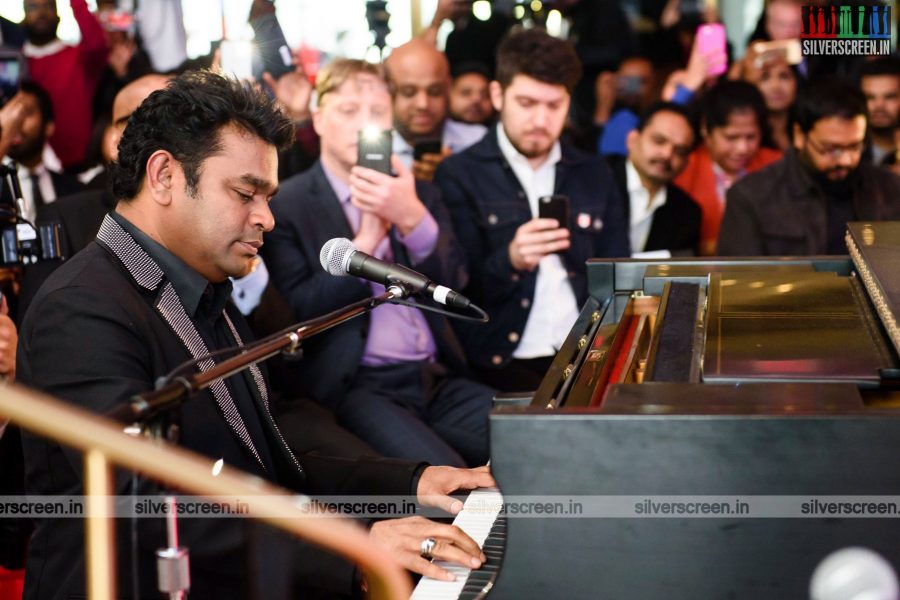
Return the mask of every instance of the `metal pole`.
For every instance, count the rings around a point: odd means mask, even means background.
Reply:
[[[424,29],[422,22],[421,0],[410,0],[411,27],[412,37],[416,37],[420,35]]]
[[[110,464],[101,450],[92,449],[85,452],[84,467],[84,483],[88,515],[86,527],[86,558],[88,585],[87,584],[88,597],[92,600],[114,600],[116,588],[116,559],[113,551],[114,543],[114,522],[112,518],[112,476]]]

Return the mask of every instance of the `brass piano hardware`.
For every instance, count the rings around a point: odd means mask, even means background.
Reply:
[[[587,344],[587,336],[581,336],[581,337],[578,342],[577,347],[580,350],[584,348]]]
[[[642,290],[637,290],[632,293],[631,298],[640,298],[644,297],[644,294]]]
[[[573,364],[569,364],[564,370],[562,376],[563,380],[566,380],[572,374],[574,370],[574,366]]]
[[[600,311],[594,311],[591,316],[591,323],[595,322],[599,320],[601,316],[599,312]]]
[[[554,403],[552,400],[550,403],[549,401],[545,407],[547,409],[553,409],[555,408]]]

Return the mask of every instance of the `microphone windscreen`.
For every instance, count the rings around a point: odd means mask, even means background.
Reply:
[[[345,238],[333,238],[325,243],[321,249],[320,254],[320,263],[325,271],[334,276],[342,276],[347,275],[350,257],[357,249],[351,241]]]
[[[897,577],[890,563],[880,555],[870,549],[859,547],[850,547],[835,551],[822,560],[814,572],[810,584],[810,599],[815,600],[897,600],[900,594]]]

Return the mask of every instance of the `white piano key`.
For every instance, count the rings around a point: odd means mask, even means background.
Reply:
[[[502,496],[497,488],[479,488],[471,492],[467,498],[462,509],[452,523],[461,529],[482,547],[499,513],[502,503]],[[444,600],[456,598],[460,595],[471,570],[465,567],[448,563],[437,559],[434,563],[455,575],[456,581],[442,581],[423,576],[411,596],[411,600]]]

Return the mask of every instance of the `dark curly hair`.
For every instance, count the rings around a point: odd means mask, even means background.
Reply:
[[[527,29],[513,28],[501,42],[497,51],[497,63],[495,77],[504,91],[511,84],[515,76],[521,74],[548,84],[564,86],[571,95],[582,75],[582,65],[573,47],[569,42],[552,36],[542,29]]]
[[[132,113],[119,143],[117,161],[109,168],[113,195],[117,200],[126,201],[136,198],[143,184],[147,161],[154,152],[161,150],[169,151],[181,165],[185,176],[188,194],[194,195],[200,178],[200,171],[205,160],[221,151],[220,130],[227,125],[235,125],[279,149],[287,148],[294,140],[294,127],[264,92],[253,89],[237,80],[207,71],[192,71],[173,79],[166,88],[154,92]]]

